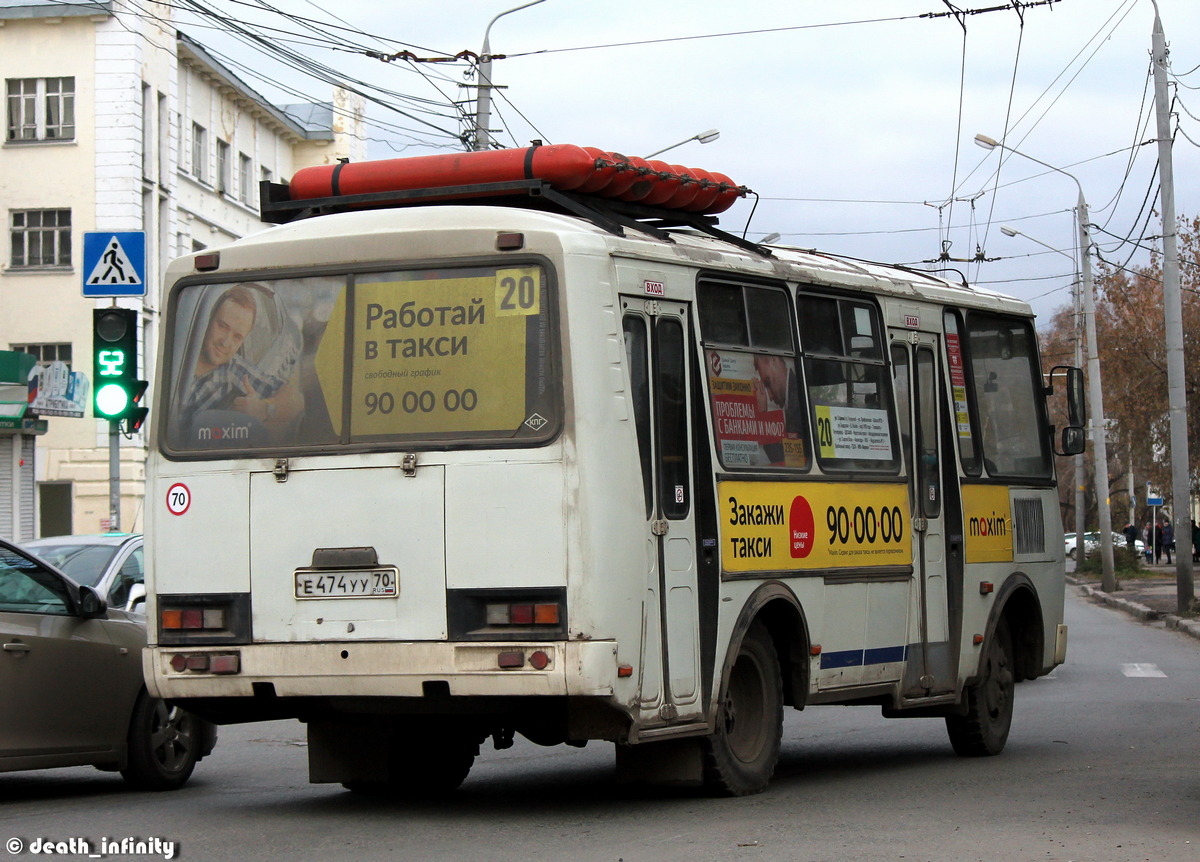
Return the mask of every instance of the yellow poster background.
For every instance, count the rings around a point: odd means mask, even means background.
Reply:
[[[966,563],[1011,561],[1013,557],[1012,524],[1009,487],[1005,486],[987,485],[964,485],[962,489]]]
[[[526,320],[540,311],[541,269],[535,267],[498,271],[493,277],[360,283],[355,291],[351,381],[351,435],[356,436],[469,432],[518,427],[525,420]]]
[[[721,557],[723,569],[730,572],[775,571],[906,565],[912,564],[911,520],[907,488],[904,484],[856,483],[794,483],[727,481],[718,484],[718,521],[721,531]]]

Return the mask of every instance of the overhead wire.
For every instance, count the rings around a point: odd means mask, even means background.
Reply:
[[[257,31],[257,24],[231,20],[217,11],[190,0],[157,3],[188,14],[187,27],[224,34],[260,53],[276,59],[284,65],[317,79],[362,95],[365,101],[383,104],[389,110],[426,125],[425,130],[410,128],[381,119],[371,121],[375,127],[407,137],[411,142],[402,146],[422,145],[436,148],[450,145],[429,137],[429,124],[416,114],[460,122],[461,114],[449,100],[437,101],[398,92],[348,76],[282,46],[276,47],[279,32],[295,37],[289,41],[311,47],[317,44],[305,34],[298,34],[272,27]],[[204,44],[204,51],[251,79],[267,84],[304,101],[328,103],[328,99],[316,98],[270,76],[257,67],[251,67],[224,54],[212,44]],[[124,5],[127,13],[156,21],[165,28],[175,29],[177,22],[165,19],[130,0],[117,0]],[[251,4],[242,0],[228,0],[293,19],[298,17],[260,2]],[[396,141],[360,135],[367,140],[378,141],[396,150]],[[411,107],[407,112],[388,102],[387,98],[407,102]],[[456,133],[438,128],[445,138],[458,145]],[[422,69],[417,71],[423,78],[430,78]],[[384,98],[371,94],[371,90],[382,94]],[[357,52],[360,46],[351,43]]]
[[[1024,13],[1019,4],[1014,4],[1014,10],[1018,16],[1019,23],[1016,49],[1014,53],[1012,72],[1010,78],[1009,91],[1005,109],[1002,140],[1008,136],[1015,94],[1017,77],[1020,62],[1024,33]],[[987,240],[996,201],[996,189],[999,183],[1000,175],[1000,165],[994,173],[995,181],[989,203],[988,217],[985,223],[984,234],[982,240],[979,244],[979,248],[986,248]],[[976,264],[975,273],[977,279],[981,271],[982,262]]]
[[[347,90],[370,102],[402,116],[424,128],[426,132],[436,132],[448,138],[457,140],[458,134],[416,114],[425,113],[439,119],[458,119],[456,115],[436,112],[422,103],[407,111],[368,90],[373,89],[393,98],[410,99],[406,94],[397,93],[347,77],[328,66],[310,59],[265,38],[253,26],[230,20],[201,0],[181,0],[194,13],[215,23],[224,23],[229,33],[239,40],[281,61],[287,66],[302,72],[315,79]],[[256,71],[240,64],[243,69],[256,78],[261,77]]]

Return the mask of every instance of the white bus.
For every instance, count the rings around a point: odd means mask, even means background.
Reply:
[[[1053,457],[1082,449],[1080,372],[1066,370],[1071,417],[1056,440],[1029,306],[1019,301],[925,273],[795,249],[757,246],[719,231],[712,216],[566,191],[535,178],[501,198],[493,185],[288,202],[286,189],[264,186],[264,211],[283,225],[171,264],[155,395],[147,509],[150,644],[144,657],[149,690],[219,724],[293,717],[307,723],[310,779],[366,792],[426,792],[458,787],[487,738],[504,748],[516,732],[541,745],[613,741],[620,778],[700,786],[724,795],[758,792],[769,782],[779,753],[783,709],[832,704],[877,705],[887,717],[941,717],[959,755],[996,755],[1009,735],[1015,683],[1047,674],[1065,658],[1063,539]]]

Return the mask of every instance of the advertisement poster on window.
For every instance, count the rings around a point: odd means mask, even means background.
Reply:
[[[706,353],[715,435],[722,463],[727,467],[782,466],[804,468],[810,455],[804,432],[804,411],[797,379],[794,358],[781,356],[709,349]]]

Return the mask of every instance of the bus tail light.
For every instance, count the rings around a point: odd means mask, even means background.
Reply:
[[[240,672],[240,653],[176,653],[171,658],[169,662],[171,669],[177,673],[194,672],[217,674],[235,674]]]
[[[158,598],[158,643],[164,645],[186,644],[191,645],[212,645],[250,642],[250,598],[248,594],[227,593],[180,596],[160,594]]]
[[[524,667],[527,662],[534,670],[543,671],[551,664],[551,657],[549,653],[541,649],[530,652],[527,657],[523,650],[516,650],[500,652],[497,657],[497,666],[504,669],[515,669]]]
[[[533,587],[516,589],[450,590],[446,593],[450,640],[474,641],[491,640],[557,640],[565,637],[567,617],[566,592],[564,588]]]
[[[518,625],[522,626],[545,625],[557,626],[560,622],[560,609],[557,603],[492,603],[487,605],[486,616],[488,625]]]
[[[190,630],[225,629],[225,610],[221,608],[204,609],[200,608],[189,608],[187,609],[163,609],[160,614],[160,618],[163,629]]]

